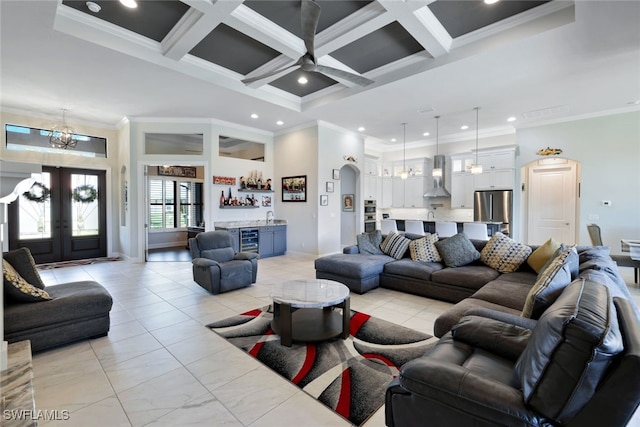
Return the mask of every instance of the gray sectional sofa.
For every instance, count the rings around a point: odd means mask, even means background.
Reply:
[[[412,261],[408,250],[403,258],[398,260],[386,255],[361,254],[357,245],[344,248],[343,253],[329,255],[315,260],[316,277],[338,281],[348,286],[353,292],[363,293],[379,286],[426,297],[456,303],[455,305],[438,317],[434,325],[434,334],[439,337],[443,336],[468,312],[488,310],[518,316],[522,313],[530,290],[539,276],[525,261],[516,271],[502,274],[478,260],[461,267],[447,267],[442,263]],[[620,276],[615,263],[609,256],[609,247],[578,246],[579,264],[572,273],[572,280],[579,276],[607,285],[613,297],[631,298],[624,282]],[[471,240],[477,250],[481,251],[488,242]],[[404,234],[413,240],[423,236]],[[526,324],[528,319],[523,318],[522,322]],[[530,246],[534,250],[539,246]]]

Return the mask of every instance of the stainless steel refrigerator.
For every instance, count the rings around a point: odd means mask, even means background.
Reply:
[[[497,190],[495,191],[476,191],[474,195],[474,221],[493,222],[502,222],[500,229],[502,233],[510,236],[513,218],[512,209],[513,205],[512,190]]]

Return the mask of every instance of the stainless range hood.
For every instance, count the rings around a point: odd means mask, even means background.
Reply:
[[[445,161],[446,157],[443,155],[436,155],[433,159],[434,164],[432,168],[441,168],[443,172],[442,176],[436,177],[432,177],[433,181],[433,188],[425,193],[423,197],[428,198],[448,198],[451,196],[445,187],[446,166]]]

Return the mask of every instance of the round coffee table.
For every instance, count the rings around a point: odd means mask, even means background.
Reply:
[[[339,282],[322,279],[314,279],[310,280],[297,280],[289,281],[275,287],[270,294],[273,301],[274,315],[271,328],[281,337],[281,345],[290,347],[293,341],[308,342],[323,341],[339,336],[345,339],[349,336],[350,306],[349,288]],[[342,312],[334,310],[336,308],[341,308]]]

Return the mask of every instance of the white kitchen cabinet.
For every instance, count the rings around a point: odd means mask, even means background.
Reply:
[[[478,153],[478,161],[483,167],[483,171],[487,171],[505,169],[515,169],[515,163],[514,150],[508,150],[506,151],[497,151],[481,153]]]
[[[404,180],[398,177],[394,177],[392,180],[392,207],[419,207],[421,208],[426,206],[425,201],[424,194],[429,188],[429,179],[425,176],[411,176]]]
[[[364,190],[363,188],[364,193],[363,198],[366,200],[376,200],[376,201],[380,198],[380,194],[379,190],[381,178],[377,176],[365,175],[364,178]]]
[[[452,173],[469,172],[471,167],[475,160],[474,156],[470,151],[469,153],[451,154],[451,167]]]
[[[365,158],[364,168],[364,172],[365,176],[379,176],[381,175],[380,168],[380,164],[376,159],[370,158]]]
[[[482,173],[474,176],[474,184],[475,190],[508,190],[514,188],[515,176],[515,169],[493,170],[485,171],[484,168]]]
[[[475,188],[474,183],[474,175],[467,172],[452,173],[451,190],[451,208],[455,209],[464,208],[469,209],[473,208],[473,197]]]

